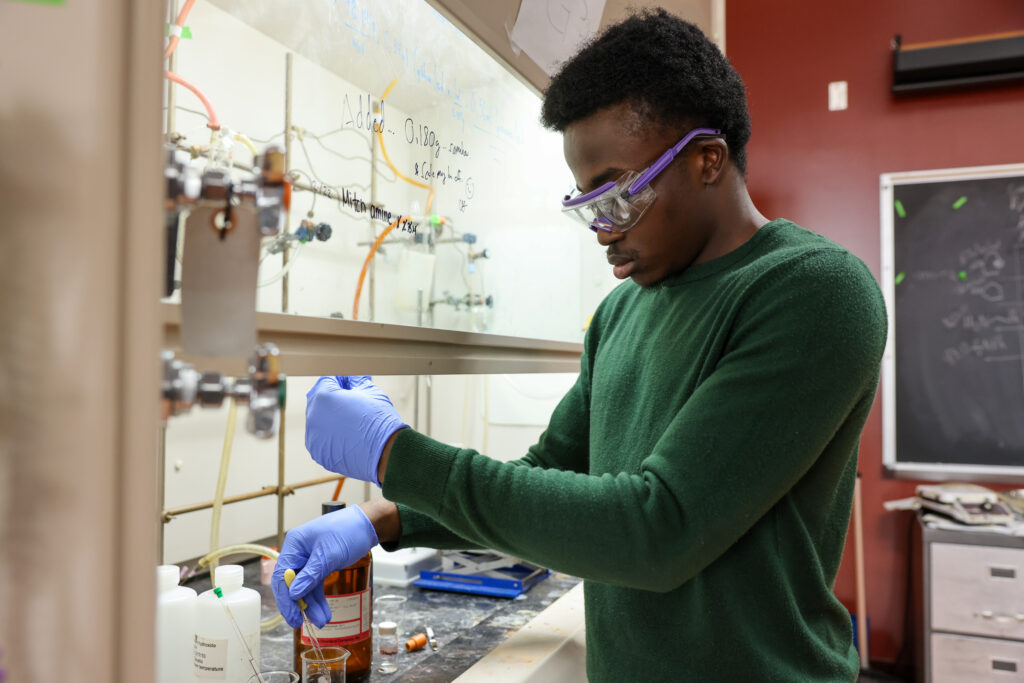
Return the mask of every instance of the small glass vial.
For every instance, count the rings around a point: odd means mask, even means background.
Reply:
[[[392,621],[383,621],[378,626],[378,636],[380,659],[380,664],[377,670],[382,673],[393,673],[397,671],[398,646],[397,629],[397,624]]]

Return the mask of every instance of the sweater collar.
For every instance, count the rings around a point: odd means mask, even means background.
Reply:
[[[650,288],[654,290],[673,287],[706,278],[721,272],[745,260],[753,253],[773,234],[778,231],[781,227],[790,223],[787,219],[776,219],[765,224],[759,229],[744,243],[732,251],[712,260],[690,266],[678,273],[669,276]]]

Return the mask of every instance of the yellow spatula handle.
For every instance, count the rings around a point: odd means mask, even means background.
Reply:
[[[290,568],[285,570],[284,574],[284,578],[286,585],[290,587],[296,576],[296,571]],[[300,609],[305,610],[308,606],[304,599],[299,598],[298,602]]]

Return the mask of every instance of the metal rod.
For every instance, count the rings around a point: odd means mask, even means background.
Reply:
[[[371,133],[370,206],[376,206],[377,184],[376,164],[377,162],[377,139],[375,134]],[[368,290],[369,320],[374,322],[375,318],[375,294],[376,290],[375,283],[376,259],[370,262]],[[368,216],[371,239],[375,241],[377,236],[372,217]],[[373,245],[372,240],[367,246]]]
[[[412,238],[397,238],[393,239],[385,239],[380,245],[399,244],[412,244],[414,243]],[[466,241],[461,238],[443,238],[434,241],[434,244],[442,244],[463,243]],[[366,246],[371,246],[374,242],[357,242],[357,246],[363,247]]]
[[[416,375],[414,378],[414,400],[413,423],[413,429],[420,431],[419,423],[420,387],[420,376]]]
[[[162,515],[163,522],[167,523],[177,516],[184,514],[212,508],[213,500],[165,510]],[[278,494],[279,486],[269,485],[259,490],[224,498],[222,504],[228,504]],[[342,475],[332,475],[284,486],[284,495],[289,495],[300,489],[326,483],[334,482],[344,478]]]
[[[166,441],[167,427],[166,422],[162,422],[158,430],[158,454],[157,477],[157,499],[161,508],[165,505],[165,484],[166,462]],[[164,552],[164,528],[162,523],[158,525],[157,536],[157,556],[159,564],[163,564]]]
[[[425,378],[425,389],[426,393],[425,400],[426,407],[425,426],[425,435],[430,436],[432,432],[432,376],[428,375]]]
[[[292,174],[291,181],[293,189],[310,192],[335,201],[340,199],[339,193],[331,187],[323,185],[314,185],[300,180]],[[187,145],[180,141],[176,143],[177,149],[188,152],[192,155],[209,158],[210,154],[208,149],[200,145]],[[232,159],[231,166],[240,170],[255,174],[259,172],[252,165]],[[360,242],[359,246],[368,246],[373,242]],[[449,240],[454,242],[463,241],[460,239],[451,239]],[[445,239],[438,242],[446,243],[449,239]],[[286,221],[290,218],[286,213]],[[389,239],[384,243],[391,243]]]
[[[284,526],[285,468],[285,425],[287,393],[280,407],[280,423],[278,433],[278,476],[277,499],[277,548],[283,547],[285,533]]]
[[[284,143],[285,147],[285,169],[291,169],[291,154],[292,144],[291,140],[292,132],[292,82],[293,54],[289,52],[285,54],[285,109],[284,113],[285,131]],[[283,313],[288,313],[289,303],[289,274],[287,270],[282,278],[281,293],[281,309]],[[282,268],[286,267],[289,260],[290,246],[286,243],[282,252]],[[290,211],[285,212],[284,230],[287,235],[290,228]]]
[[[176,124],[176,94],[175,83],[168,79],[166,81],[167,94],[166,96],[167,102],[166,125],[166,139],[170,140]],[[168,20],[168,25],[173,24],[176,20],[178,12],[178,0],[171,0],[168,4],[170,16]],[[171,56],[168,62],[168,70],[174,73],[176,70],[177,55],[175,51]],[[163,475],[161,472],[161,479]]]
[[[419,421],[420,411],[420,375],[414,376],[414,423],[413,427],[416,431],[420,431]],[[417,326],[422,328],[423,322],[423,304],[424,290],[420,287],[417,291]]]
[[[859,471],[855,480],[853,514],[855,554],[856,600],[858,639],[860,665],[862,669],[870,668],[868,641],[869,637],[867,607],[865,584],[865,569],[864,556],[861,477]]]

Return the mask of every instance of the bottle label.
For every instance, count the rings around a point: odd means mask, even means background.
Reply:
[[[313,628],[315,635],[321,646],[338,646],[360,641],[370,636],[371,622],[371,612],[370,589],[350,594],[326,596],[332,614],[331,621],[321,629]],[[304,629],[300,638],[305,645],[312,645]]]
[[[228,651],[228,639],[209,639],[196,635],[194,641],[194,671],[196,678],[203,680],[226,680],[226,671]]]

